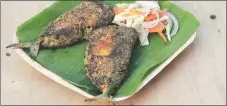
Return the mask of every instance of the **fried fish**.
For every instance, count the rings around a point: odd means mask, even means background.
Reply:
[[[86,50],[85,64],[85,68],[86,74],[92,82],[102,93],[102,94],[96,97],[95,98],[95,99],[100,99],[108,101],[111,101],[112,96],[111,96],[118,87],[124,78],[127,72],[128,68],[129,61],[131,56],[131,53],[134,47],[137,37],[137,33],[134,29],[126,27],[113,25],[108,25],[110,26],[104,26],[97,29],[91,32],[88,38],[87,51]],[[93,99],[86,99],[89,100],[93,100],[94,98]]]
[[[39,37],[38,37],[33,41],[22,43],[12,44],[6,47],[7,48],[12,48],[10,47],[17,48],[30,48],[30,53],[32,58],[35,58],[38,54],[39,49],[44,48],[52,48],[52,49],[56,48],[60,48],[72,45],[73,44],[86,38],[86,36],[92,29],[97,28],[101,26],[106,25],[111,23],[114,17],[114,13],[112,11],[111,7],[107,5],[104,1],[83,1],[81,4],[74,8],[66,12],[62,15],[52,22],[48,24],[48,25],[42,32]]]

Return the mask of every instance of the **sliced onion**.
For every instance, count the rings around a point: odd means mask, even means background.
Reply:
[[[169,18],[167,20],[168,25],[169,23],[170,29],[171,30],[173,25],[173,21]]]
[[[126,11],[131,11],[129,10],[133,9],[137,8],[141,6],[140,4],[130,4],[128,8],[127,7]]]
[[[148,8],[142,7],[144,8],[138,8],[139,11],[142,11],[144,16],[146,16],[150,14],[150,9]]]
[[[139,34],[139,38],[141,45],[142,46],[149,45],[148,34],[150,33],[146,32],[142,32]]]
[[[169,22],[166,26],[166,32],[167,38],[170,42],[171,41],[170,30],[170,26]]]
[[[157,18],[158,19],[150,22],[144,22],[142,25],[143,28],[152,28],[158,25],[159,21],[160,22],[158,13],[155,13],[155,14]]]
[[[154,26],[152,28],[156,26],[156,24],[157,26],[160,21],[158,13],[156,12],[155,14],[157,18],[156,22]]]
[[[179,28],[179,24],[176,18],[172,13],[168,12],[165,14],[168,15],[173,22],[174,27],[173,30],[170,35],[171,37],[175,35],[177,32]]]
[[[126,23],[126,27],[131,27],[132,25],[132,20],[127,20]]]
[[[151,22],[146,22],[142,23],[142,27],[145,28],[151,28],[155,25],[156,21],[149,21]]]
[[[146,8],[152,9],[153,10],[159,8],[160,8],[160,7],[157,1],[136,1],[136,3],[141,5]]]
[[[166,30],[166,34],[169,41],[171,41],[170,30],[171,32],[172,25],[172,21],[169,17],[167,20]]]
[[[145,17],[141,15],[141,16],[134,20],[133,24],[132,22],[132,27],[136,29],[141,28],[141,24],[145,21],[144,20]]]

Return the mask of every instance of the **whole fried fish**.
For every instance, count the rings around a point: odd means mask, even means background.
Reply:
[[[122,81],[128,69],[128,66],[131,55],[131,53],[134,47],[135,43],[137,39],[137,33],[134,29],[126,27],[113,25],[111,25],[107,26],[101,27],[91,32],[88,38],[89,41],[87,45],[87,50],[85,60],[85,68],[86,74],[92,82],[103,94],[100,95],[92,99],[86,99],[89,101],[95,99],[109,100],[111,101],[112,96],[111,96]]]
[[[88,29],[93,28],[97,28],[101,26],[106,25],[111,23],[114,17],[114,14],[111,8],[103,1],[83,1],[81,4],[74,8],[66,12],[53,22],[49,23],[47,27],[43,30],[39,37],[37,37],[34,41],[23,43],[12,44],[6,47],[7,48],[13,47],[16,48],[30,48],[30,53],[32,58],[35,58],[38,54],[39,49],[42,48],[59,48],[69,46],[85,38],[86,38],[86,36],[91,30]]]

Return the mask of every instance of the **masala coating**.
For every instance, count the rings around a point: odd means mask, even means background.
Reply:
[[[133,50],[137,37],[137,33],[134,29],[126,27],[113,25],[111,25],[107,26],[101,27],[91,32],[88,39],[89,41],[87,45],[87,49],[85,61],[85,68],[86,74],[95,86],[102,91],[104,95],[110,96],[120,84],[124,78],[124,77],[127,72],[132,50]]]
[[[99,27],[103,25],[106,25],[111,23],[114,17],[114,15],[110,7],[103,1],[84,1],[78,6],[68,11],[61,16],[57,19],[48,25],[46,29],[44,29],[43,34],[41,38],[43,40],[41,44],[44,48],[62,47],[70,45],[74,43],[83,39],[84,39],[84,34],[86,34],[89,28],[94,28],[92,29]]]
[[[39,37],[37,37],[34,41],[23,43],[12,44],[6,47],[8,48],[12,47],[17,48],[30,48],[30,52],[32,57],[36,57],[40,48],[52,48],[50,49],[60,48],[72,45],[73,44],[86,38],[85,34],[86,35],[88,35],[91,30],[97,28],[101,26],[106,25],[111,23],[114,17],[114,14],[110,6],[109,6],[103,1],[83,1],[81,4],[70,10],[66,12],[62,15],[57,18],[57,19],[50,23],[48,25],[42,32]]]

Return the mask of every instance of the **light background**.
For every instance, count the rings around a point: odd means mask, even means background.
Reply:
[[[213,104],[226,104],[226,1],[177,1],[176,4],[191,12],[199,19],[201,26],[197,32],[197,37],[194,42],[173,61],[157,76],[151,81],[140,91],[132,97],[117,104],[141,104],[145,105],[152,104],[156,105],[161,104]],[[33,16],[52,3],[52,1],[2,1],[1,4],[1,104],[40,105],[67,105],[65,104],[72,105],[81,104],[85,105],[110,104],[105,102],[99,102],[85,103],[84,101],[85,97],[59,84],[44,76],[26,63],[22,58],[11,49],[7,50],[4,48],[8,45],[11,44],[13,35],[16,31],[16,27]],[[210,14],[214,14],[218,17],[214,20],[210,19]],[[6,53],[10,53],[10,56],[6,56]]]

